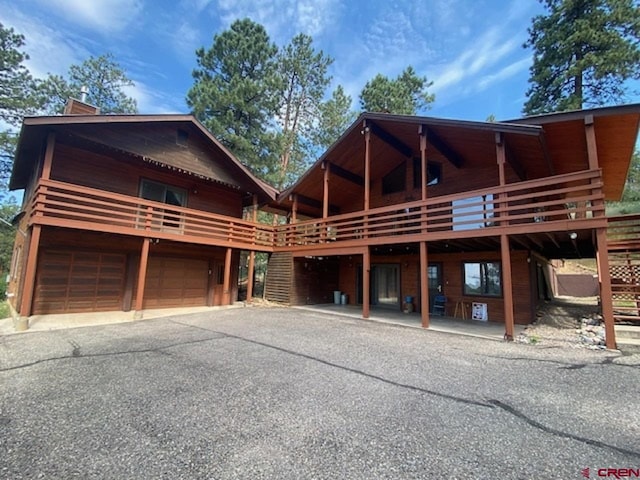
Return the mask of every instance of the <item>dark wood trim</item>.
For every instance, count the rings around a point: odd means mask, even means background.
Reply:
[[[232,248],[227,248],[225,255],[224,271],[223,284],[223,298],[222,305],[229,305],[232,303],[231,298],[230,284],[231,272]]]
[[[296,193],[297,198],[299,203],[316,209],[321,212],[323,207],[322,202],[317,200],[298,193]],[[339,214],[340,210],[339,207],[331,204],[329,204],[329,212],[333,214]]]
[[[25,268],[24,281],[22,289],[22,294],[20,310],[20,316],[24,317],[28,317],[31,315],[33,299],[35,287],[36,274],[40,240],[41,232],[41,227],[38,225],[34,225],[30,233],[29,246],[27,254],[27,259]]]
[[[616,349],[617,345],[615,335],[615,323],[612,300],[613,296],[607,245],[607,228],[598,228],[595,233],[596,239],[596,258],[598,270],[598,276],[600,284],[600,293],[602,314],[605,324],[605,339],[607,349]]]
[[[329,168],[331,173],[335,175],[359,186],[364,186],[365,182],[363,177],[352,172],[334,163],[329,163]]]
[[[408,158],[412,157],[413,153],[413,149],[401,141],[374,122],[371,121],[366,123],[370,129],[371,133],[388,145],[405,157]]]
[[[458,169],[462,167],[465,162],[463,157],[459,154],[434,132],[433,129],[427,127],[426,130],[430,144],[444,156],[452,165]]]

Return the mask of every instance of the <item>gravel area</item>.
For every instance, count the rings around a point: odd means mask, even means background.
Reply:
[[[581,478],[581,469],[637,467],[640,463],[640,412],[636,406],[640,367],[613,352],[508,343],[400,327],[285,308],[254,307],[148,320],[125,324],[0,336],[0,478],[16,479],[123,478],[286,478],[296,479],[429,478]]]

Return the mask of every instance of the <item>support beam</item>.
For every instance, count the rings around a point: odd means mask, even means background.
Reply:
[[[426,153],[427,147],[427,129],[426,125],[420,125],[418,129],[419,139],[420,144],[421,164],[421,198],[424,202],[427,198],[427,180],[428,176],[427,167],[427,157]]]
[[[429,143],[449,161],[453,166],[457,168],[461,168],[464,163],[464,158],[459,154],[442,139],[431,129],[427,127],[426,132],[424,132],[428,135]]]
[[[144,238],[142,244],[140,260],[138,271],[138,278],[134,314],[136,318],[141,318],[142,313],[145,287],[149,252],[150,242],[150,238]]]
[[[368,211],[370,207],[370,137],[371,131],[365,120],[364,125],[363,132],[365,140],[365,167],[364,169],[365,173],[365,177],[363,209],[364,211]]]
[[[255,252],[250,250],[249,255],[248,261],[247,284],[247,296],[246,301],[251,304],[253,295],[253,287],[255,264]]]
[[[513,341],[514,337],[514,320],[513,297],[511,259],[510,255],[509,240],[507,235],[503,234],[500,236],[501,240],[501,250],[502,272],[503,282],[502,287],[503,291],[505,330],[504,338],[508,341]]]
[[[225,256],[224,273],[223,282],[223,294],[222,305],[230,305],[231,303],[230,281],[231,273],[231,266],[232,248],[227,248]]]
[[[41,234],[41,226],[36,224],[32,228],[30,235],[29,244],[25,269],[24,281],[22,289],[22,294],[19,313],[20,318],[16,326],[18,330],[24,330],[28,329],[28,317],[31,315],[33,298],[35,287],[36,274],[38,258],[40,238]]]
[[[429,328],[429,306],[428,283],[428,267],[427,244],[426,242],[420,242],[420,259],[419,263],[420,273],[420,283],[421,313],[421,324],[423,328]]]
[[[588,164],[590,170],[594,170],[599,168],[599,165],[597,153],[597,147],[594,124],[594,120],[593,115],[587,115],[585,118],[585,133],[587,145]]]
[[[363,255],[362,288],[363,288],[362,295],[363,303],[362,310],[362,314],[363,318],[368,319],[370,316],[370,247],[366,246]]]
[[[299,204],[302,204],[313,208],[322,211],[323,206],[322,202],[317,200],[298,193],[296,196]],[[332,214],[340,214],[340,208],[335,205],[329,204],[329,212]]]
[[[335,175],[341,178],[351,182],[359,186],[364,186],[365,182],[363,177],[343,168],[340,166],[330,162],[329,167],[330,173]]]
[[[413,153],[413,149],[395,137],[375,123],[371,121],[367,124],[372,134],[394,149],[404,157],[408,158],[412,157]]]
[[[55,147],[56,140],[55,133],[52,132],[48,134],[47,139],[46,147],[43,164],[42,172],[40,178],[43,179],[50,179],[52,164],[53,155]]]
[[[596,232],[596,255],[600,292],[602,314],[605,324],[605,341],[607,349],[617,349],[615,334],[615,322],[613,312],[612,295],[612,291],[608,253],[606,233],[606,228],[599,228]]]
[[[292,210],[292,214],[291,221],[293,224],[297,223],[298,202],[298,196],[297,194],[293,194]]]
[[[323,203],[322,216],[325,220],[329,215],[329,190],[330,172],[330,168],[329,164],[324,163],[322,164],[324,172],[323,179]]]

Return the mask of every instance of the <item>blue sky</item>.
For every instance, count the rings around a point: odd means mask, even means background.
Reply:
[[[538,0],[370,0],[366,1],[330,0],[0,0],[0,21],[25,35],[30,59],[27,65],[35,76],[43,77],[48,73],[64,74],[70,65],[107,52],[112,52],[136,84],[129,94],[136,98],[141,113],[184,113],[188,111],[184,98],[192,83],[191,73],[196,64],[195,50],[199,47],[209,48],[214,34],[223,31],[236,19],[247,17],[264,25],[273,41],[281,47],[299,32],[313,36],[315,46],[336,59],[330,72],[333,77],[332,86],[342,84],[354,100],[354,108],[358,107],[357,97],[365,83],[379,73],[394,77],[410,64],[434,83],[431,91],[437,95],[430,116],[484,121],[492,113],[498,120],[519,117],[525,98],[531,53],[523,48],[531,18],[543,11]]]

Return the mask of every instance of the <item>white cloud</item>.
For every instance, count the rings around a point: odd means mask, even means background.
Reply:
[[[253,0],[240,2],[236,0],[218,0],[214,16],[219,16],[225,25],[230,25],[235,20],[247,17],[264,26],[271,39],[280,44],[286,42],[293,36],[299,33],[303,33],[313,36],[320,36],[328,28],[332,27],[337,19],[336,15],[340,10],[340,0]]]
[[[5,8],[3,21],[5,25],[13,27],[16,31],[25,36],[25,43],[24,50],[28,53],[30,58],[25,63],[34,77],[43,78],[49,73],[58,74],[65,74],[71,64],[78,63],[89,55],[88,51],[84,48],[78,38],[71,32],[67,32],[52,27],[47,23],[34,16],[24,14],[13,8]]]
[[[157,90],[152,88],[141,80],[134,80],[135,85],[122,88],[125,94],[135,99],[138,107],[138,111],[142,114],[183,113],[188,110],[184,101],[184,96],[178,95],[173,95],[167,92]]]
[[[511,77],[520,72],[527,69],[531,64],[532,60],[529,55],[502,68],[495,73],[483,76],[476,84],[476,91],[481,91],[485,90],[490,86],[496,83]]]
[[[142,10],[142,0],[36,0],[41,6],[56,14],[61,16],[68,22],[100,31],[104,33],[111,33],[121,31],[134,22]]]

